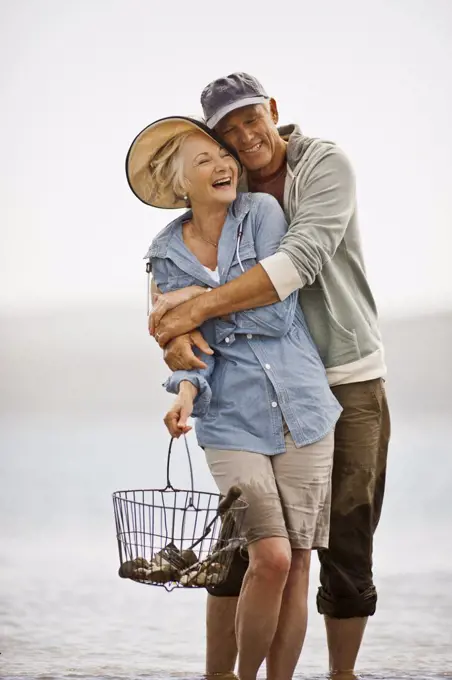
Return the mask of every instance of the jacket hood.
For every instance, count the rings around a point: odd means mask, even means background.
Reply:
[[[287,163],[291,170],[294,174],[301,162],[306,162],[311,158],[312,154],[320,152],[320,146],[323,154],[336,146],[333,142],[305,136],[298,125],[290,124],[278,128],[278,132],[283,139],[288,142],[287,149]]]

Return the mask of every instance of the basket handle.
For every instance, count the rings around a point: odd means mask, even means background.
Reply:
[[[188,505],[193,505],[194,489],[194,481],[192,463],[186,435],[184,433],[184,440],[188,461],[190,474],[191,488],[191,497],[189,500]],[[170,466],[172,449],[174,438],[172,437],[170,441],[169,446],[167,457],[167,467],[166,472],[167,482],[166,489],[175,490],[170,480]]]
[[[237,499],[242,495],[242,491],[239,487],[234,485],[228,491],[225,497],[220,502],[215,515],[206,527],[202,536],[191,545],[189,549],[193,550],[196,546],[204,540],[210,532],[218,517],[223,517]]]
[[[242,490],[237,486],[235,485],[230,487],[226,495],[220,502],[218,508],[217,515],[220,516],[224,515],[231,507],[236,500],[242,495]]]

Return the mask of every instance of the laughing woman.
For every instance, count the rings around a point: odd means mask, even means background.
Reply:
[[[249,505],[244,524],[250,561],[240,597],[236,621],[239,653],[239,679],[254,680],[265,657],[269,669],[280,669],[282,677],[291,677],[301,651],[306,627],[308,575],[311,549],[328,547],[334,427],[342,409],[329,389],[324,369],[299,307],[297,292],[281,302],[206,322],[200,329],[214,353],[201,355],[206,368],[174,372],[165,386],[178,397],[164,419],[169,431],[175,438],[188,431],[187,419],[192,414],[196,419],[196,435],[220,492],[224,494],[233,483],[240,486]],[[187,212],[173,221],[155,238],[148,253],[153,280],[163,294],[196,295],[223,284],[275,252],[288,227],[282,210],[274,198],[265,194],[237,194],[237,183],[241,168],[237,158],[212,131],[194,119],[170,118],[158,121],[141,132],[132,144],[127,161],[128,180],[134,193],[147,204],[168,208],[191,207]]]

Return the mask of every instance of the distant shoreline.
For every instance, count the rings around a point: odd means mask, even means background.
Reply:
[[[157,344],[148,336],[145,309],[123,306],[94,306],[57,308],[34,314],[0,314],[0,411],[4,413],[49,412],[106,413],[160,413],[166,396],[161,385],[168,373]],[[388,369],[387,384],[391,407],[399,411],[419,414],[452,412],[452,396],[450,388],[452,373],[452,310],[415,317],[381,319],[381,325]]]

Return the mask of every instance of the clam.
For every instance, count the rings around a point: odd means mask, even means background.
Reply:
[[[190,549],[182,551],[182,552],[181,556],[187,566],[190,566],[194,564],[199,560],[193,550]]]
[[[138,580],[147,580],[148,570],[142,567],[138,567],[140,568],[135,568],[132,574],[131,578]]]
[[[184,574],[180,579],[179,583],[185,587],[190,587],[194,584],[192,584],[190,574]]]
[[[207,582],[207,577],[205,572],[202,572],[197,574],[195,579],[194,579],[193,583],[198,586],[205,586]]]
[[[148,569],[150,565],[149,564],[149,563],[145,558],[141,557],[137,557],[131,562],[138,568],[143,568]]]
[[[182,569],[186,566],[179,550],[173,543],[169,543],[161,550],[154,555],[151,561],[151,566],[153,564],[159,567],[170,566],[177,570]]]
[[[159,554],[155,555],[150,564],[151,569],[153,566],[160,567],[171,567],[171,563],[166,559],[159,553]]]
[[[155,583],[166,583],[177,580],[178,576],[178,572],[170,566],[163,566],[161,567],[151,567],[151,569],[147,571],[147,579]]]
[[[121,578],[131,578],[133,573],[137,567],[133,561],[126,561],[119,567],[118,574]]]

